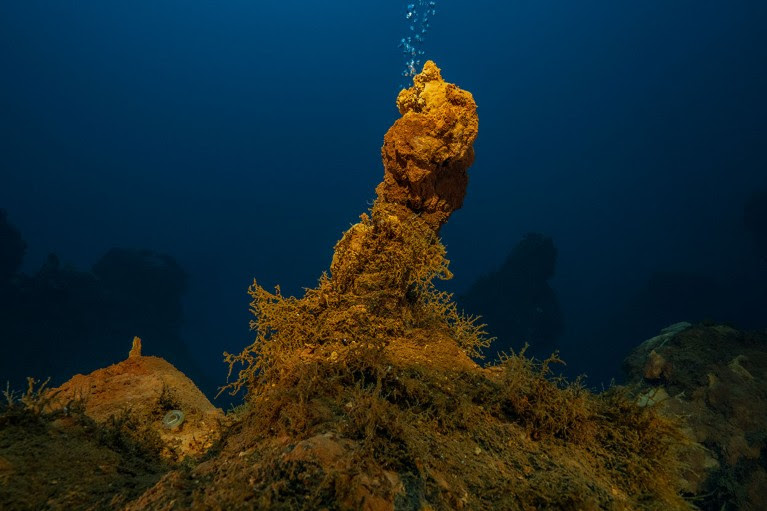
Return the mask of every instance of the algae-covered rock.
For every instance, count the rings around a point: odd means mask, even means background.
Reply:
[[[106,424],[98,424],[83,413],[82,401],[70,401],[64,406],[51,407],[55,393],[45,391],[45,387],[30,379],[28,390],[22,394],[7,391],[0,405],[0,510],[41,510],[120,509],[125,503],[138,497],[155,484],[169,468],[160,455],[161,446],[156,438],[135,435],[138,423],[124,415]]]
[[[683,323],[662,330],[660,335],[646,341],[634,350],[626,361],[626,369],[643,405],[655,405],[655,409],[668,416],[685,418],[685,432],[693,442],[682,454],[688,468],[684,476],[686,492],[698,495],[696,502],[704,509],[761,510],[767,500],[767,467],[764,462],[767,451],[767,332],[742,332],[723,325],[694,325]]]
[[[128,359],[86,375],[76,375],[52,392],[56,393],[56,400],[52,403],[53,407],[82,399],[85,414],[99,424],[103,424],[113,418],[128,414],[137,427],[155,433],[160,437],[165,448],[164,455],[173,460],[179,460],[187,456],[196,456],[204,453],[220,438],[225,418],[221,410],[214,407],[190,379],[162,358],[141,355],[141,339],[135,338]],[[179,411],[182,418],[171,423],[165,417],[172,411]]]
[[[255,341],[239,354],[226,354],[234,377],[228,390],[247,392],[246,409],[224,438],[218,452],[188,472],[174,470],[128,509],[298,509],[399,510],[688,509],[680,495],[681,469],[676,457],[683,437],[675,422],[637,404],[618,389],[596,396],[577,383],[569,384],[553,376],[552,367],[560,362],[555,356],[541,363],[513,354],[494,366],[482,367],[473,360],[489,342],[481,324],[459,312],[451,296],[436,289],[433,280],[451,277],[437,230],[463,199],[477,121],[472,95],[443,81],[436,66],[429,61],[410,89],[400,93],[398,102],[402,116],[386,134],[383,151],[385,174],[374,205],[337,243],[329,274],[298,298],[267,291],[254,282],[250,289]]]

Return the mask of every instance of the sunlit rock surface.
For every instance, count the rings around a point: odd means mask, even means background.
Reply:
[[[431,61],[427,61],[422,72],[414,77],[414,86],[401,91],[397,99],[397,105],[402,116],[394,124],[385,135],[382,156],[385,170],[384,181],[376,189],[378,196],[386,202],[405,205],[436,229],[446,222],[450,214],[461,207],[468,182],[467,170],[474,160],[473,144],[478,133],[478,120],[475,103],[471,94],[443,80],[438,67]]]
[[[136,338],[128,357],[123,361],[85,375],[76,375],[57,389],[52,390],[56,395],[53,407],[82,400],[86,415],[98,423],[103,423],[127,413],[136,422],[159,435],[165,446],[164,454],[174,460],[202,454],[220,438],[225,418],[221,410],[214,407],[193,382],[163,358],[142,355],[141,341]],[[180,424],[169,423],[165,416],[176,410],[181,412],[183,419]]]

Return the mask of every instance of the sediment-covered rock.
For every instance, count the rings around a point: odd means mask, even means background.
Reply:
[[[85,414],[101,425],[116,417],[128,414],[137,426],[159,434],[165,447],[164,453],[169,459],[180,460],[187,456],[196,456],[204,453],[220,438],[225,417],[221,410],[214,407],[193,382],[171,364],[160,357],[142,356],[140,338],[135,338],[132,348],[126,360],[85,375],[76,375],[52,392],[57,398],[50,404],[53,408],[82,400]]]
[[[83,413],[82,401],[72,401],[63,406],[51,406],[56,394],[45,390],[45,385],[30,379],[28,390],[22,394],[8,391],[0,403],[0,510],[38,510],[65,511],[76,510],[121,509],[126,503],[139,497],[156,483],[171,467],[161,455],[162,446],[157,435],[147,435],[134,419],[124,414],[100,425]]]
[[[742,332],[723,325],[691,325],[687,323],[678,323],[665,329],[657,336],[642,343],[627,359],[625,366],[642,406],[651,406],[670,417],[683,417],[686,424],[685,432],[693,442],[685,452],[684,459],[689,469],[685,474],[685,491],[699,496],[695,502],[703,509],[762,510],[767,499],[767,332]]]
[[[673,421],[636,404],[616,388],[600,396],[551,376],[556,357],[540,363],[513,354],[492,367],[481,367],[472,359],[489,343],[480,324],[459,312],[450,295],[439,291],[432,281],[451,277],[437,230],[462,201],[478,122],[471,94],[443,81],[436,66],[428,61],[412,88],[400,93],[398,101],[402,115],[385,137],[383,152],[385,175],[373,208],[337,242],[329,274],[299,299],[264,290],[255,281],[250,290],[256,340],[238,355],[226,354],[234,375],[229,390],[247,392],[246,406],[215,455],[188,472],[174,470],[128,509],[339,509],[377,511],[400,510],[687,509],[687,503],[678,495],[681,469],[676,457],[683,437]]]

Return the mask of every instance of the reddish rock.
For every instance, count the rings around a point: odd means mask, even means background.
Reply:
[[[645,379],[650,380],[657,380],[662,378],[668,380],[671,374],[671,364],[661,355],[654,350],[652,350],[649,354],[646,361],[643,374]]]
[[[83,399],[86,414],[98,423],[104,423],[113,416],[118,417],[127,412],[141,424],[158,433],[166,446],[165,454],[170,458],[180,459],[187,455],[198,455],[204,452],[220,437],[224,415],[220,409],[214,407],[192,381],[170,363],[159,357],[141,355],[141,339],[135,338],[128,358],[121,362],[85,375],[77,374],[53,392],[58,392],[55,403],[62,406],[73,400]],[[183,420],[180,425],[170,428],[163,421],[167,414],[175,409],[183,412]]]
[[[478,120],[475,101],[470,93],[443,81],[438,67],[431,61],[427,61],[422,72],[414,77],[414,86],[401,91],[397,99],[397,104],[402,117],[395,122],[385,135],[382,156],[385,171],[384,180],[376,189],[379,199],[392,203],[400,204],[417,213],[436,229],[446,222],[451,213],[462,206],[468,182],[467,170],[474,160],[473,144],[478,132]]]
[[[652,406],[671,417],[683,417],[687,423],[686,432],[692,444],[684,456],[687,467],[684,486],[687,492],[700,495],[699,503],[702,509],[729,509],[764,510],[765,494],[764,485],[767,475],[763,463],[767,442],[767,332],[742,332],[726,326],[696,326],[666,329],[658,336],[646,341],[634,350],[625,362],[631,382],[638,391],[640,404]]]

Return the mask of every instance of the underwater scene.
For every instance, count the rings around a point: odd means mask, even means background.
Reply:
[[[672,2],[415,0],[377,2],[183,1],[127,2],[4,0],[0,10],[0,510],[582,511],[764,511],[767,501],[767,2],[683,1]]]

